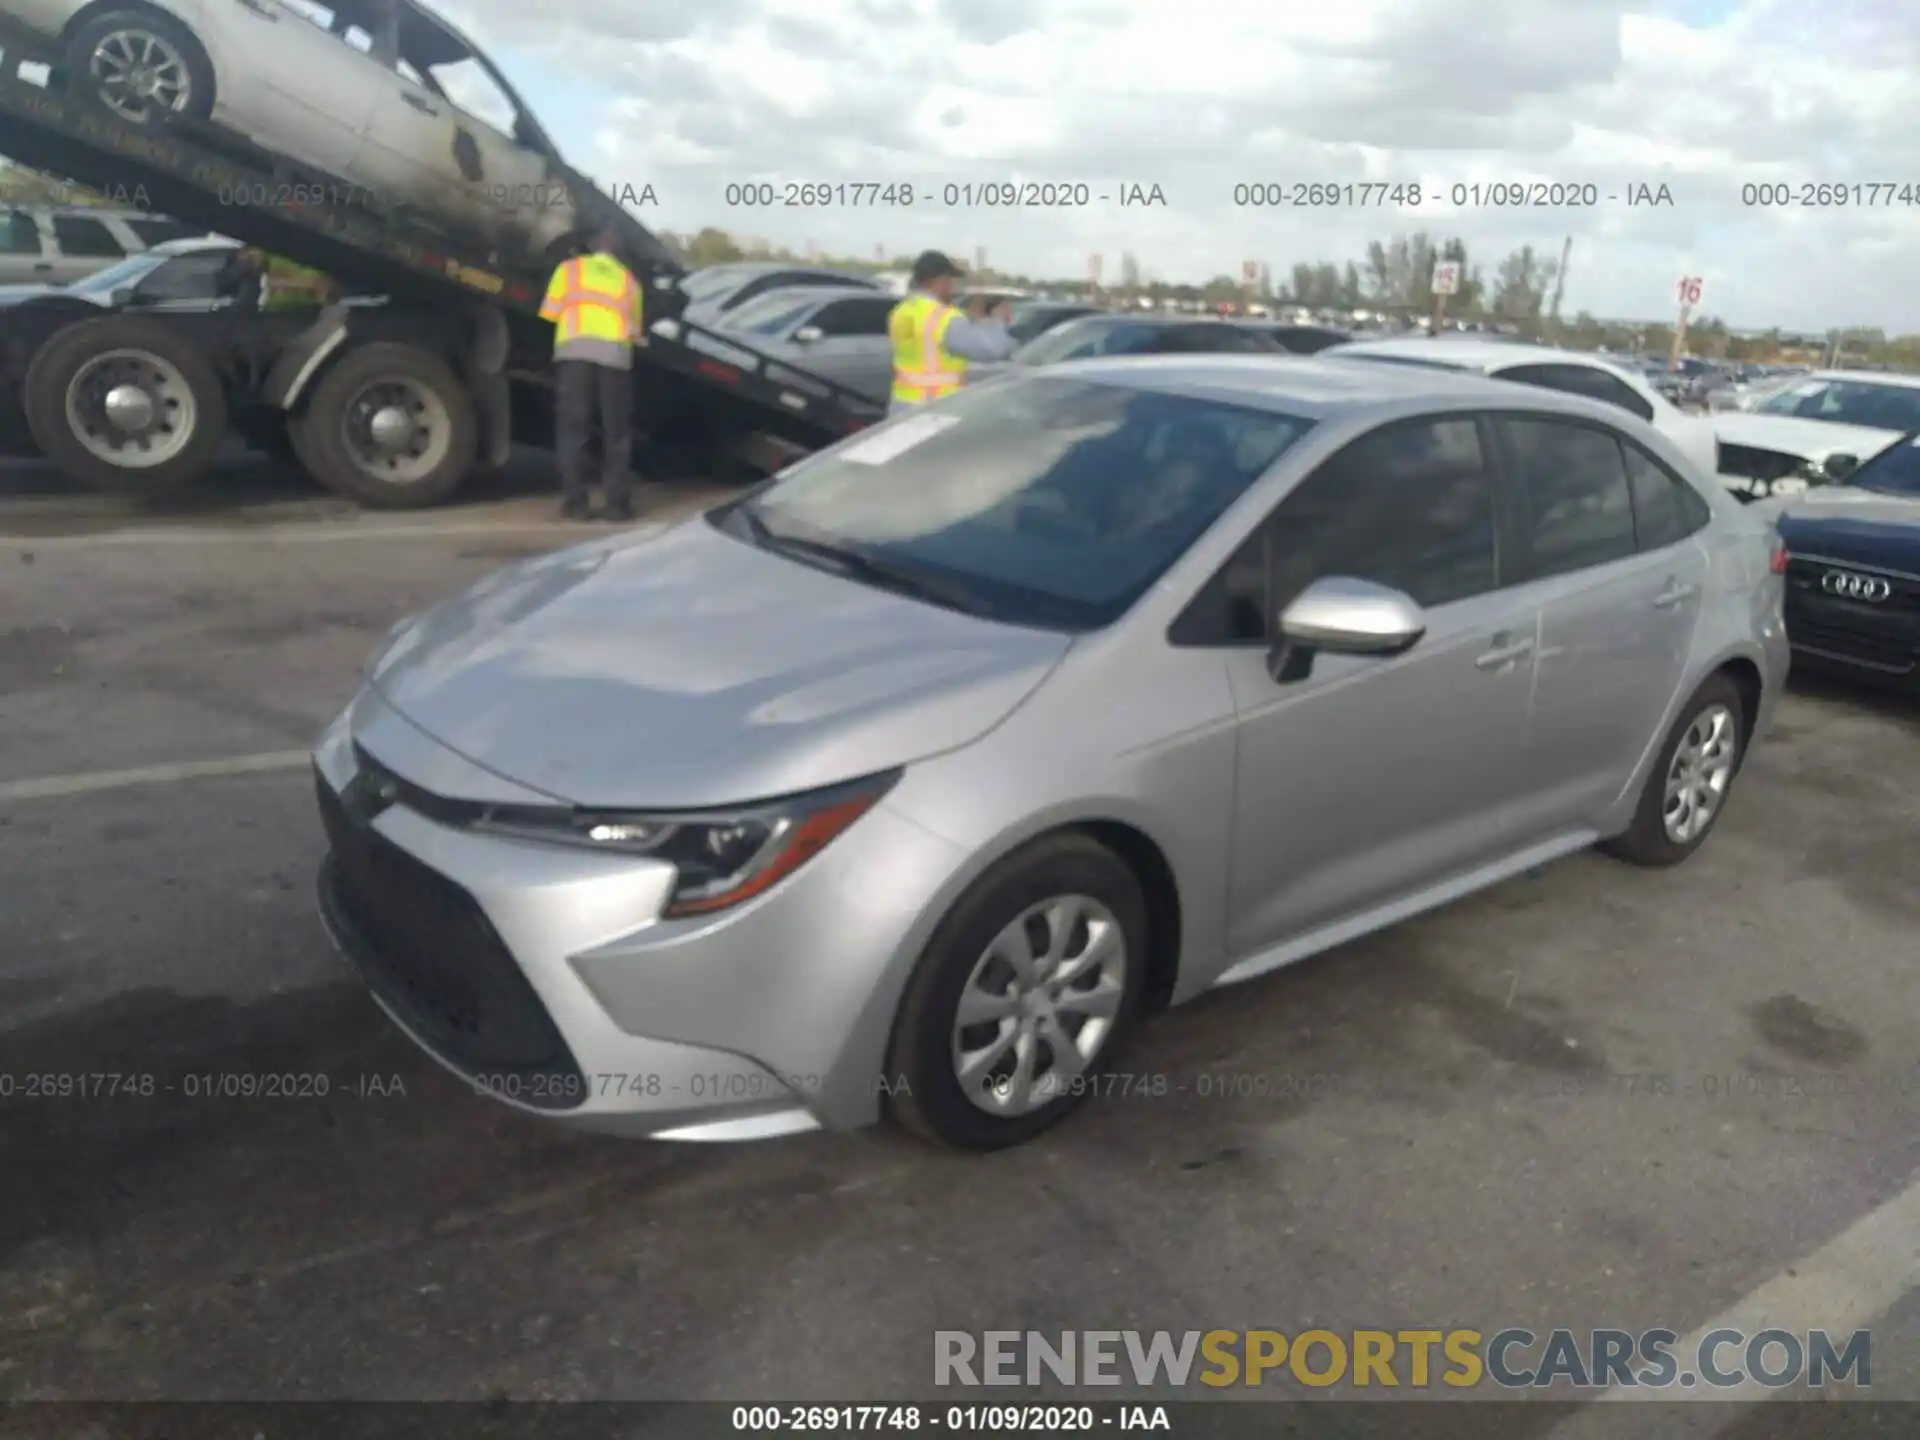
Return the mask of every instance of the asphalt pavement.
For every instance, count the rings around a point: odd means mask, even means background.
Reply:
[[[34,466],[0,465],[0,1399],[880,1399],[932,1395],[934,1331],[1668,1327],[1683,1335],[1719,1315],[1761,1315],[1798,1275],[1804,1323],[1840,1315],[1876,1329],[1875,1395],[1920,1399],[1920,1225],[1906,1228],[1920,1154],[1920,730],[1913,704],[1798,681],[1706,850],[1679,870],[1645,873],[1588,855],[1148,1023],[1122,1070],[1167,1079],[1163,1093],[1105,1097],[1038,1143],[988,1158],[949,1157],[883,1130],[734,1147],[684,1147],[574,1136],[478,1098],[401,1040],[331,952],[311,902],[323,841],[301,752],[350,695],[359,663],[395,619],[499,565],[587,534],[557,522],[538,462],[526,461],[470,503],[425,515],[360,515],[266,465],[237,459],[212,493],[162,512],[73,494]],[[1540,1404],[1478,1419],[1460,1434],[1543,1436],[1582,1419]],[[1784,1434],[1777,1405],[1715,1408],[1685,1433]],[[642,524],[664,522],[723,493],[693,482],[654,487]],[[1820,1257],[1867,1223],[1892,1259],[1872,1269]],[[123,1077],[54,1095],[54,1077]]]

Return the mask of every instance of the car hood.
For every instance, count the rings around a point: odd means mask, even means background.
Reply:
[[[1900,432],[1793,417],[1731,411],[1715,413],[1711,422],[1721,443],[1765,450],[1821,463],[1834,454],[1851,454],[1864,461],[1900,437]]]
[[[11,307],[37,299],[56,297],[71,298],[85,298],[72,296],[60,286],[37,284],[0,286],[0,307]]]
[[[1920,574],[1920,497],[1895,496],[1855,487],[1824,487],[1793,498],[1782,510],[1775,523],[1789,549],[1829,559]]]
[[[629,808],[691,808],[746,803],[820,787],[892,768],[965,744],[995,725],[1042,681],[1071,645],[1067,636],[994,624],[855,583],[724,535],[698,516],[664,532],[597,542],[509,568],[404,626],[373,668],[371,683],[391,706],[456,753],[504,777],[574,804]]]

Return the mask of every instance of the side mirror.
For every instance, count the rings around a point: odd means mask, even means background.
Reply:
[[[813,325],[806,325],[796,331],[792,337],[795,343],[805,345],[815,343],[825,338],[825,332],[820,328]]]
[[[130,304],[136,297],[137,292],[134,286],[122,286],[111,291],[109,297],[109,304],[111,308],[122,308]]]
[[[1858,457],[1849,453],[1841,453],[1828,456],[1821,468],[1826,479],[1836,482],[1843,480],[1859,468],[1860,462]]]
[[[1385,658],[1406,652],[1424,636],[1427,626],[1419,605],[1403,592],[1370,581],[1335,575],[1314,581],[1277,616],[1278,642],[1269,664],[1276,682],[1306,678],[1314,654],[1321,652]]]

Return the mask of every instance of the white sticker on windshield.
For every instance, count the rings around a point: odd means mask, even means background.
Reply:
[[[860,464],[879,465],[890,461],[958,424],[958,417],[933,414],[922,414],[876,429],[870,436],[860,439],[841,452],[838,458]]]
[[[1790,393],[1797,398],[1807,398],[1821,393],[1828,388],[1827,382],[1809,382],[1794,387]]]

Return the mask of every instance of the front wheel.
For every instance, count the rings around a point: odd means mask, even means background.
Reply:
[[[1607,854],[1633,864],[1653,868],[1668,867],[1686,860],[1700,847],[1719,820],[1740,765],[1745,741],[1742,698],[1736,686],[1722,673],[1709,678],[1683,708],[1650,774],[1629,831],[1599,847]]]
[[[211,470],[228,422],[226,395],[216,370],[187,336],[152,320],[116,314],[75,325],[55,334],[36,354],[22,387],[26,418],[41,452],[67,474],[95,488],[121,494],[156,495],[188,486]]]
[[[1143,893],[1132,871],[1113,853],[1085,835],[1065,834],[1038,841],[1000,863],[971,888],[939,926],[907,988],[896,1024],[887,1074],[906,1080],[888,1101],[895,1120],[923,1138],[959,1149],[985,1151],[1025,1142],[1058,1122],[1092,1092],[1138,1011],[1147,968],[1147,915]]]

